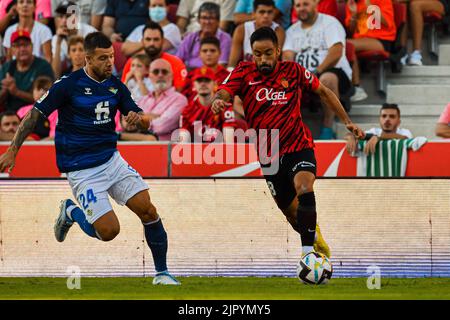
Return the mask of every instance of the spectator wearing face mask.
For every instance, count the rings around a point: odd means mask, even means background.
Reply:
[[[163,51],[171,54],[175,54],[181,42],[181,35],[179,29],[175,24],[170,22],[167,17],[168,11],[166,0],[150,0],[149,5],[149,16],[152,21],[160,25],[164,32],[164,40],[162,49]],[[143,31],[145,26],[145,24],[136,27],[126,39],[121,49],[123,54],[127,56],[131,56],[137,53],[144,53],[144,48],[142,42]]]

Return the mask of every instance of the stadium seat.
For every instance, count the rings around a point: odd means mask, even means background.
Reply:
[[[428,12],[424,13],[424,22],[429,25],[430,29],[430,33],[428,37],[428,49],[430,53],[437,57],[438,55],[438,44],[437,25],[441,23],[442,23],[444,17],[439,13],[438,12],[430,11],[432,12]]]
[[[364,60],[377,63],[377,91],[385,96],[386,90],[385,62],[391,62],[392,72],[400,72],[401,68],[400,59],[406,50],[400,46],[400,36],[406,21],[407,15],[407,8],[405,4],[395,2],[393,3],[394,9],[394,17],[397,29],[396,38],[391,52],[383,50],[373,50],[361,51],[357,53],[357,58]],[[338,3],[338,18],[341,22],[345,21],[345,3]]]

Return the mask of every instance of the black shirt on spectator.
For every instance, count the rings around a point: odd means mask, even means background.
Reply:
[[[111,17],[116,19],[115,32],[122,34],[122,39],[127,38],[129,34],[133,31],[135,27],[146,23],[149,19],[149,12],[148,8],[149,4],[149,0],[136,0],[132,1],[128,0],[108,0],[107,4],[107,8],[104,15]]]

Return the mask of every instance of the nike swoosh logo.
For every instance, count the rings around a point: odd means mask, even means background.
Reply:
[[[262,81],[252,82],[250,80],[249,85],[254,85],[262,83]]]
[[[315,232],[315,230],[312,230],[308,228],[308,232]]]

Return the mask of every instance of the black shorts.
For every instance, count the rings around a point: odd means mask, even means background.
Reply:
[[[266,182],[273,197],[278,207],[282,210],[288,208],[296,196],[297,195],[293,181],[296,174],[301,171],[307,171],[316,175],[316,159],[313,149],[305,149],[300,151],[282,155],[279,161],[279,171],[274,175],[265,175]]]
[[[348,77],[346,73],[340,68],[330,68],[321,73],[323,74],[329,72],[335,74],[338,78],[338,86],[340,98],[351,95],[350,92],[353,88],[351,81]],[[301,106],[307,106],[311,112],[317,112],[322,105],[320,99],[318,95],[314,93],[309,91],[305,91],[302,95],[301,100]],[[351,109],[348,106],[344,104],[344,107],[347,112]]]
[[[385,40],[379,39],[379,40],[382,44],[385,51],[391,52],[393,48],[394,42],[394,41]]]
[[[339,92],[341,96],[346,94],[348,91],[352,89],[352,86],[351,79],[349,79],[346,73],[340,68],[329,68],[322,72],[321,75],[328,72],[335,74],[338,78],[338,86]]]

